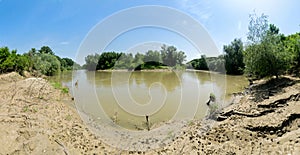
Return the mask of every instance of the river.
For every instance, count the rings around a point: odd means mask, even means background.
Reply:
[[[52,78],[52,80],[60,81],[63,85],[69,87],[71,93],[75,99],[77,109],[81,112],[87,114],[94,119],[104,119],[108,121],[113,121],[120,126],[129,129],[146,129],[145,116],[149,116],[151,126],[173,119],[201,119],[207,114],[208,108],[206,104],[209,98],[209,94],[212,93],[217,97],[218,104],[225,107],[230,101],[232,93],[242,91],[248,84],[247,79],[243,76],[233,76],[203,71],[183,71],[179,72],[167,71],[138,71],[134,72],[122,71],[101,71],[93,72],[82,70],[71,72],[65,72],[58,76]],[[74,86],[77,81],[78,85]]]

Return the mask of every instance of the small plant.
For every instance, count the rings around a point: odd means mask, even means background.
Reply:
[[[32,111],[33,112],[35,113],[38,112],[37,108],[33,108]]]
[[[58,82],[52,82],[52,86],[56,89],[60,89],[62,87],[60,83]]]
[[[29,111],[29,107],[28,106],[24,106],[22,111],[24,112],[28,112]]]
[[[213,102],[217,101],[216,100],[216,96],[212,93],[210,93],[210,100]]]
[[[208,104],[209,108],[209,118],[214,119],[216,119],[217,115],[220,111],[219,103],[218,105],[216,101],[216,96],[212,93],[210,93],[209,100],[211,101],[207,102],[210,104]],[[213,103],[210,103],[211,102]]]
[[[193,126],[195,124],[193,120],[191,120],[188,122],[188,126]]]
[[[62,92],[66,94],[69,93],[69,89],[65,87],[61,89]]]
[[[61,91],[61,92],[66,94],[69,93],[69,89],[65,87],[64,87],[58,82],[52,82],[52,86],[56,89],[62,90]]]
[[[70,114],[66,116],[65,120],[69,121],[73,118],[72,117]]]

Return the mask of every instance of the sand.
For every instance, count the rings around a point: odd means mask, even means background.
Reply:
[[[286,77],[266,83],[265,81],[258,81],[243,94],[239,93],[234,99],[232,104],[222,110],[221,114],[217,115],[217,120],[208,119],[188,121],[177,133],[167,135],[168,139],[163,143],[159,141],[149,141],[146,145],[153,146],[159,143],[164,144],[157,147],[148,147],[153,149],[140,150],[135,146],[129,146],[130,150],[123,150],[117,147],[110,146],[97,135],[92,132],[90,128],[82,121],[74,107],[71,96],[53,88],[47,80],[40,78],[25,78],[20,76],[16,73],[0,74],[0,154],[115,154],[296,154],[300,153],[300,78]]]

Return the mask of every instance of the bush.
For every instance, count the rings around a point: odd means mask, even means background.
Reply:
[[[34,65],[34,69],[41,73],[42,74],[49,76],[57,75],[60,71],[60,65],[61,67],[59,60],[53,55],[45,53],[41,53],[43,54],[36,54],[33,58]]]

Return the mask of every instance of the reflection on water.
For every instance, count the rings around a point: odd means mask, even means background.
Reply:
[[[199,119],[203,118],[206,114],[207,110],[206,102],[210,93],[214,92],[221,102],[230,98],[229,94],[242,90],[248,84],[246,79],[242,76],[227,76],[215,73],[187,71],[185,72],[140,72],[91,72],[82,70],[73,72],[73,82],[78,80],[78,88],[73,87],[72,93],[75,98],[77,108],[81,111],[87,113],[100,120],[105,121],[116,121],[117,124],[128,129],[146,129],[145,115],[150,115],[150,124],[153,125],[172,119],[190,119],[194,118]],[[68,73],[61,76],[61,81],[70,87],[72,84],[72,75]]]

